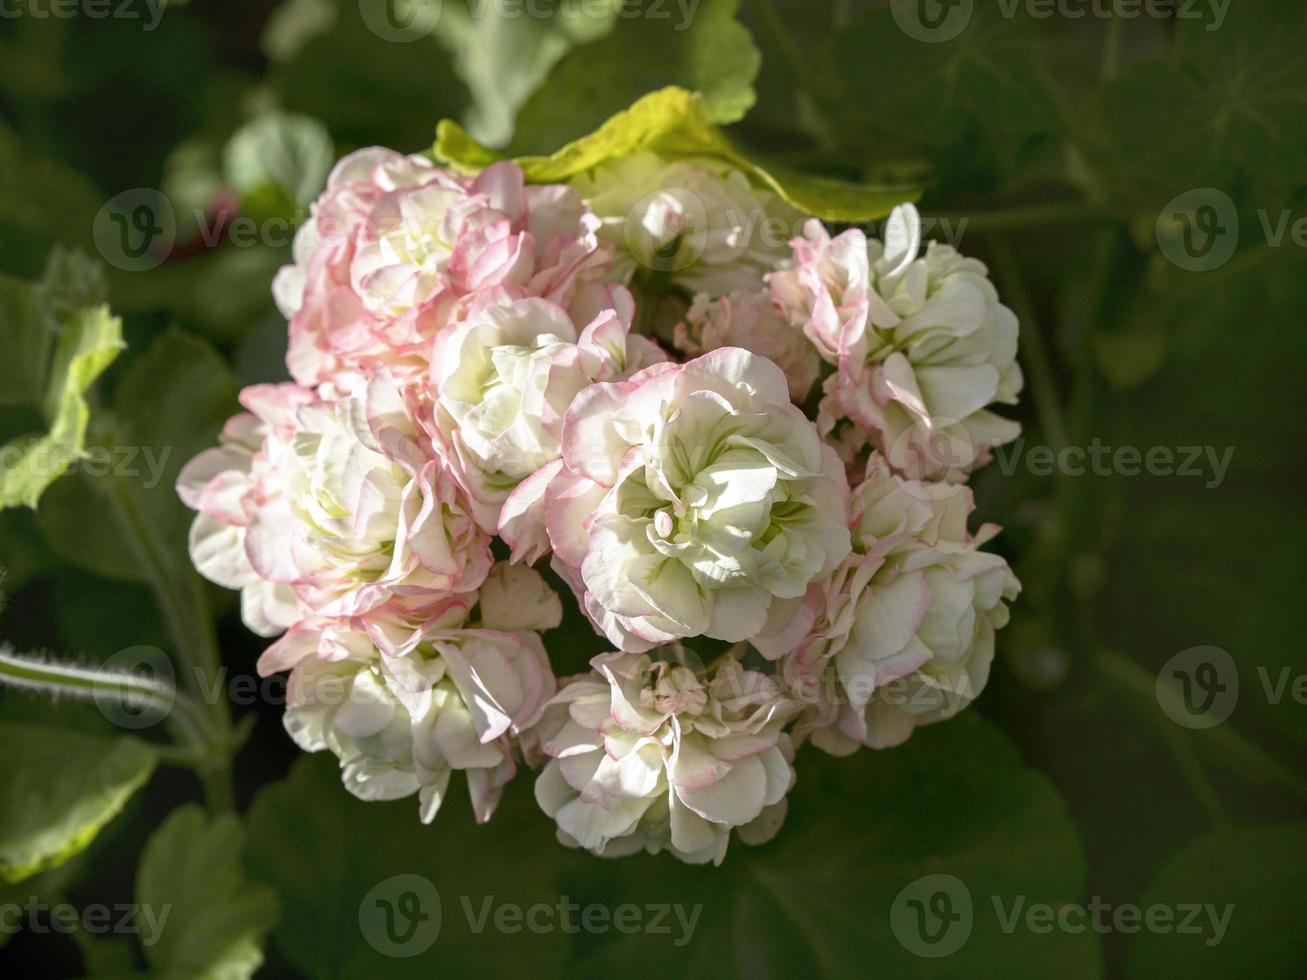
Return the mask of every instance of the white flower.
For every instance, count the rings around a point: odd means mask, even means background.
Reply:
[[[564,426],[562,459],[522,484],[505,505],[501,532],[521,558],[539,553],[542,526],[554,550],[556,570],[571,583],[591,619],[619,648],[639,651],[681,637],[704,635],[733,642],[751,638],[763,627],[773,598],[801,598],[811,580],[832,570],[849,551],[846,484],[839,458],[821,442],[811,422],[790,402],[786,378],[774,364],[738,348],[722,348],[683,365],[657,365],[622,383],[593,385],[577,396]]]
[[[811,392],[820,372],[820,357],[816,349],[803,334],[777,312],[768,292],[758,289],[733,291],[714,300],[703,292],[696,296],[683,322],[676,327],[672,340],[677,349],[691,357],[722,347],[739,347],[771,360],[785,372],[792,401],[801,405]]]
[[[178,478],[177,491],[184,504],[198,512],[189,532],[190,559],[202,576],[224,587],[241,590],[242,621],[256,634],[267,637],[277,635],[296,621],[302,610],[291,584],[266,580],[254,568],[247,551],[247,535],[254,513],[252,502],[271,461],[288,451],[299,406],[313,400],[312,393],[291,384],[253,386],[241,392],[241,401],[249,411],[232,417],[223,428],[219,446],[203,451],[184,466]]]
[[[369,386],[367,399],[348,397],[332,402],[310,399],[297,406],[292,434],[268,462],[244,504],[250,516],[244,543],[251,565],[265,581],[291,585],[302,604],[319,616],[356,615],[398,596],[432,596],[477,588],[490,566],[489,537],[475,525],[459,487],[413,421],[415,410],[382,373]]]
[[[544,811],[557,821],[559,840],[606,857],[666,849],[689,863],[722,863],[733,827],[751,844],[770,838],[783,820],[786,794],[793,782],[792,748],[782,729],[795,709],[772,678],[743,668],[730,657],[707,680],[689,669],[643,655],[613,653],[592,660],[593,673],[568,684],[553,701],[541,726],[545,753],[552,757],[536,782],[536,797]]]
[[[624,287],[590,284],[582,289],[570,309],[545,299],[496,288],[478,295],[462,318],[439,334],[433,355],[431,385],[436,401],[436,423],[458,464],[458,474],[473,503],[482,526],[491,533],[496,529],[503,500],[521,480],[559,457],[563,416],[580,389],[595,381],[615,379],[629,369],[665,358],[649,340],[628,337],[635,304]]]
[[[292,667],[284,724],[289,734],[306,751],[329,750],[339,758],[345,787],[363,800],[391,800],[418,794],[421,820],[429,823],[440,809],[453,771],[465,772],[475,815],[481,823],[490,818],[508,781],[517,773],[513,741],[535,722],[557,687],[537,630],[557,627],[562,610],[539,601],[539,592],[548,588],[529,568],[496,578],[497,606],[509,604],[514,593],[525,592],[536,605],[519,607],[515,619],[524,629],[488,629],[484,607],[479,622],[469,621],[468,610],[476,595],[422,609],[384,608],[362,617],[301,622],[265,653],[259,664],[262,674]]]
[[[722,162],[709,159],[693,159],[671,162],[646,150],[610,161],[574,179],[573,184],[603,223],[600,235],[615,249],[614,275],[627,283],[638,274],[664,276],[690,294],[705,292],[715,296],[735,288],[758,288],[762,278],[786,252],[785,246],[799,215],[772,192],[753,187],[742,172]]]
[[[829,578],[814,586],[803,606],[776,617],[756,644],[769,657],[783,656],[782,671],[798,699],[814,705],[800,728],[811,731],[814,743],[832,753],[845,754],[861,744],[878,748],[902,743],[916,726],[948,718],[971,702],[986,685],[994,653],[995,631],[1008,622],[1007,602],[1013,600],[1021,587],[1002,557],[979,550],[999,529],[989,524],[972,537],[965,526],[974,503],[969,488],[909,481],[893,474],[882,458],[873,455],[866,479],[853,493],[854,551]]]
[[[1015,404],[1023,379],[1016,359],[1018,327],[1014,314],[1000,302],[983,263],[963,257],[951,246],[931,242],[922,256],[920,217],[910,204],[895,209],[887,223],[886,242],[867,241],[860,231],[849,230],[832,241],[817,221],[809,221],[803,238],[794,240],[794,262],[769,278],[773,297],[796,325],[800,325],[838,371],[827,380],[821,423],[827,433],[839,419],[848,418],[864,430],[865,440],[880,449],[895,469],[913,478],[959,480],[988,457],[989,450],[1018,436],[1019,426],[987,409],[992,404]]]

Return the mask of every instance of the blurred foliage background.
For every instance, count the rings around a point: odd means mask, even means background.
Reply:
[[[131,742],[94,707],[0,690],[0,866],[9,867],[39,827],[56,839],[57,865],[0,886],[0,902],[171,903],[171,938],[146,949],[137,934],[0,933],[7,976],[248,976],[347,976],[542,973],[774,976],[1302,976],[1307,969],[1304,621],[1307,541],[1302,501],[1306,280],[1307,152],[1307,9],[1269,1],[1127,3],[814,0],[354,2],[350,0],[77,4],[58,17],[47,0],[5,0],[0,36],[0,442],[42,429],[40,372],[24,374],[22,325],[107,298],[127,345],[92,389],[87,446],[150,448],[162,474],[78,467],[49,486],[37,507],[0,510],[1,638],[8,647],[97,663],[144,645],[211,665],[224,688],[209,718],[235,757],[198,775],[149,728]],[[552,152],[647,92],[671,83],[701,91],[733,140],[757,157],[811,173],[876,182],[919,182],[930,232],[985,260],[1022,326],[1024,441],[975,477],[981,515],[1006,527],[998,542],[1025,584],[987,691],[963,718],[920,732],[902,748],[835,761],[805,748],[787,827],[759,850],[734,845],[723,869],[687,868],[666,857],[604,861],[557,847],[522,778],[484,829],[457,798],[426,828],[409,802],[363,805],[343,792],[330,759],[300,757],[281,729],[276,695],[249,691],[260,641],[242,628],[232,595],[198,581],[185,558],[188,515],[170,489],[181,463],[214,440],[241,384],[284,379],[285,324],[271,303],[270,281],[334,158],[365,144],[426,151],[442,117],[511,152]],[[659,935],[475,932],[463,910],[499,902],[702,903],[692,942]],[[1001,907],[1092,902],[1235,905],[1221,942],[1172,930],[1005,928]],[[359,905],[375,885],[400,872],[427,876],[443,896],[443,931],[430,952],[408,959],[384,957],[359,928]],[[1155,681],[1174,656],[1196,646],[1217,646],[1232,658],[1239,696],[1227,720],[1202,730],[1175,723],[1159,703]],[[928,873],[956,876],[974,900],[972,932],[955,954],[921,958],[894,929],[893,907],[905,886]],[[96,236],[97,213],[118,194],[162,193],[175,212],[175,247],[142,271]],[[1199,446],[1195,475],[1049,472],[1032,450],[1098,446],[1170,449],[1178,466]],[[1229,259],[1185,269],[1185,222],[1222,234]],[[550,642],[579,664],[598,644],[579,630]],[[1198,188],[1197,208],[1174,202]]]

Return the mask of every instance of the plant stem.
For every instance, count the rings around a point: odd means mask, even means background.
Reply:
[[[1003,282],[1004,294],[1019,320],[1022,345],[1022,359],[1029,377],[1037,414],[1044,434],[1055,451],[1059,451],[1066,446],[1066,430],[1048,351],[1017,261],[1005,236],[995,235],[994,240],[994,255],[996,270]]]
[[[210,722],[216,736],[207,761],[199,770],[209,805],[216,813],[229,811],[233,808],[231,785],[232,726],[227,703],[222,697],[209,699],[205,692],[220,689],[221,665],[216,639],[200,583],[194,572],[187,568],[178,568],[169,560],[165,546],[143,513],[134,488],[124,480],[115,480],[109,492],[109,498],[122,528],[147,576],[177,650],[178,659],[186,675],[186,686],[193,690],[208,710]]]
[[[1115,2],[1113,1],[1108,22],[1102,62],[1101,76],[1104,81],[1109,80],[1115,76],[1120,64],[1120,56],[1121,36],[1124,20],[1117,15]]]
[[[1307,785],[1297,773],[1277,760],[1257,744],[1224,723],[1211,728],[1193,730],[1192,736],[1176,733],[1178,737],[1206,742],[1212,756],[1223,762],[1232,772],[1278,785],[1302,800],[1307,800]],[[1161,713],[1157,700],[1155,678],[1141,667],[1119,653],[1107,650],[1099,650],[1092,660],[1102,676],[1146,706],[1146,710]]]
[[[130,710],[149,708],[159,711],[186,744],[185,752],[208,752],[215,736],[209,720],[200,706],[165,682],[128,673],[20,656],[0,648],[0,685],[44,693],[52,696],[94,701],[102,706],[106,700]]]

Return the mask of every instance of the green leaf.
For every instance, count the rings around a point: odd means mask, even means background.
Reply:
[[[1234,976],[1299,977],[1307,970],[1307,946],[1301,930],[1301,884],[1307,874],[1307,823],[1295,822],[1272,826],[1244,828],[1215,832],[1193,841],[1168,860],[1138,903],[1144,910],[1159,904],[1175,910],[1172,927],[1166,931],[1143,929],[1130,945],[1126,974],[1130,977],[1183,976],[1199,980]],[[1203,907],[1183,931],[1177,927],[1191,905]]]
[[[686,868],[667,858],[634,857],[604,862],[578,857],[564,889],[578,901],[665,903],[703,911],[690,941],[681,945],[647,936],[609,936],[580,960],[585,975],[750,976],[764,967],[774,975],[859,976],[873,965],[875,975],[961,977],[1099,977],[1101,969],[1099,946],[1093,935],[1030,931],[1019,917],[1011,931],[1004,920],[1018,901],[1022,908],[1084,901],[1086,865],[1077,833],[1060,797],[1044,778],[1028,770],[1004,737],[972,714],[919,731],[905,747],[835,759],[809,748],[801,751],[786,821],[773,841],[754,849],[735,841],[721,868]],[[929,902],[940,874],[954,879],[947,884],[960,938],[968,922],[971,929],[955,952],[924,959],[955,939],[950,925],[933,948],[906,903],[914,897]]]
[[[149,778],[155,764],[155,755],[146,744],[131,738],[102,739],[53,728],[2,723],[0,733],[7,761],[4,780],[0,780],[0,878],[14,883],[61,864],[86,848],[104,825],[120,811],[130,796]]]
[[[753,849],[736,840],[721,868],[685,866],[667,855],[602,859],[556,844],[552,822],[539,813],[530,791],[533,774],[523,771],[488,826],[475,827],[461,798],[450,798],[430,829],[418,824],[412,799],[392,804],[362,803],[345,794],[331,757],[301,759],[286,783],[261,792],[251,811],[251,871],[282,891],[288,917],[272,938],[296,968],[313,977],[421,976],[436,956],[445,970],[495,976],[527,951],[537,972],[575,975],[746,976],[759,974],[864,975],[870,963],[887,976],[916,975],[926,963],[898,939],[892,917],[897,895],[922,875],[949,874],[962,882],[971,895],[975,922],[962,949],[929,965],[939,976],[1098,977],[1100,955],[1094,935],[1037,934],[1021,926],[1005,932],[993,901],[1060,904],[1084,899],[1086,864],[1065,806],[1046,780],[1026,769],[1009,742],[975,716],[964,717],[919,732],[907,748],[836,759],[805,749],[786,824],[772,843]],[[426,877],[440,897],[440,932],[426,957],[387,960],[385,935],[360,936],[360,905],[379,896],[397,906],[400,874]],[[495,928],[493,914],[502,905],[558,907],[563,902],[601,906],[610,917],[620,905],[666,904],[666,931],[624,936],[612,928],[508,932]],[[474,923],[488,901],[492,917],[479,933]]]
[[[0,405],[39,405],[43,396],[51,343],[54,336],[44,319],[41,306],[33,290],[26,284],[10,277],[0,276]]]
[[[134,552],[109,498],[115,493],[126,493],[159,539],[170,544],[168,559],[179,576],[192,574],[187,553],[187,533],[193,514],[179,501],[174,488],[181,467],[196,454],[215,443],[223,422],[238,410],[236,382],[222,357],[206,341],[174,328],[163,334],[130,363],[117,387],[114,406],[92,451],[99,463],[44,499],[37,516],[42,531],[59,557],[88,571],[116,579],[147,582],[149,571],[128,559]]]
[[[4,447],[7,456],[13,455],[15,462],[6,461],[0,476],[0,508],[21,505],[35,507],[44,489],[82,455],[90,411],[84,394],[124,347],[120,320],[110,315],[108,307],[102,306],[82,310],[62,327],[46,387],[43,409],[50,429],[46,435],[25,437]]]
[[[887,214],[896,204],[919,198],[919,189],[912,186],[876,187],[857,185],[758,164],[734,148],[717,126],[702,95],[674,86],[647,95],[606,121],[595,132],[567,144],[548,156],[515,157],[530,182],[561,182],[604,162],[643,150],[652,150],[668,157],[709,157],[730,162],[801,210],[835,221],[870,220]],[[501,157],[478,143],[454,122],[446,119],[438,125],[434,155],[443,162],[466,171],[476,171]]]
[[[761,61],[749,31],[735,19],[740,0],[703,0],[688,15],[662,0],[626,0],[617,26],[602,39],[578,46],[562,59],[520,111],[513,145],[518,148],[541,148],[579,137],[642,96],[665,86],[674,85],[701,92],[712,119],[723,124],[741,119],[756,100],[752,84]]]
[[[816,48],[806,55],[823,75],[830,73],[829,93],[818,93],[816,101],[839,145],[872,170],[925,157],[932,162],[944,192],[986,191],[1015,178],[1056,147],[1064,128],[1041,65],[1040,27],[1019,8],[1011,17],[996,4],[976,3],[959,9],[971,10],[965,29],[947,40],[924,42],[906,32],[887,9],[866,9],[841,30],[832,30],[825,41],[829,49]]]
[[[262,789],[249,811],[250,843],[248,865],[252,876],[277,888],[282,898],[283,918],[270,938],[282,955],[303,974],[324,980],[336,978],[430,977],[433,963],[450,976],[513,976],[525,961],[540,976],[561,975],[569,937],[558,930],[539,935],[524,927],[512,935],[498,931],[490,919],[478,933],[475,920],[487,902],[528,908],[538,903],[558,904],[557,879],[562,850],[554,844],[552,822],[539,811],[530,793],[528,772],[510,788],[489,825],[476,826],[458,776],[432,827],[419,823],[415,798],[385,803],[359,801],[342,788],[337,761],[326,753],[298,758],[286,780]],[[397,918],[389,935],[384,918],[387,903],[403,917],[409,891],[420,904],[411,918]]]
[[[1264,0],[1232,4],[1219,31],[1203,18],[1178,17],[1172,57],[1132,64],[1103,89],[1097,107],[1100,128],[1108,141],[1109,160],[1119,191],[1156,208],[1179,192],[1202,186],[1218,187],[1245,203],[1270,208],[1288,206],[1307,169],[1307,127],[1304,123],[1302,93],[1307,87],[1307,66],[1300,54],[1307,42],[1307,8]]]
[[[244,125],[231,138],[224,149],[224,172],[227,182],[241,195],[242,201],[255,200],[265,202],[265,207],[258,213],[273,216],[290,216],[298,208],[307,208],[322,190],[335,159],[334,148],[326,127],[311,117],[280,112],[269,112]],[[284,207],[266,206],[271,198],[281,198]]]
[[[227,814],[209,820],[200,807],[192,804],[174,810],[148,841],[138,871],[136,888],[137,916],[146,956],[158,976],[171,980],[243,980],[253,975],[263,961],[262,940],[277,916],[277,894],[271,889],[248,881],[241,866],[245,832],[238,818]]]
[[[35,276],[51,246],[60,241],[74,245],[91,246],[93,220],[104,199],[88,179],[58,159],[52,158],[26,145],[4,124],[0,122],[0,173],[12,176],[0,185],[0,269],[24,276]],[[11,177],[22,174],[21,180]]]
[[[479,0],[469,0],[469,6],[457,1],[443,4],[434,29],[454,60],[454,66],[472,93],[474,103],[468,115],[468,129],[489,145],[503,145],[512,137],[517,112],[563,56],[578,44],[594,41],[611,31],[624,0],[601,0],[584,6],[566,2],[541,8],[541,15],[510,12],[498,5]]]

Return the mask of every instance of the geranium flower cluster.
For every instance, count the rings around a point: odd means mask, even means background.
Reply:
[[[881,242],[854,228],[832,235],[722,162],[640,154],[594,167],[571,184],[531,185],[510,161],[465,177],[413,156],[369,148],[338,163],[273,290],[289,322],[288,383],[247,387],[218,444],[186,465],[177,490],[196,514],[189,543],[196,568],[213,582],[240,591],[244,622],[273,641],[259,662],[260,672],[291,671],[285,728],[302,748],[337,755],[346,789],[368,801],[416,796],[422,821],[434,819],[456,770],[465,776],[476,819],[489,820],[506,785],[523,769],[538,769],[535,795],[565,843],[605,855],[667,850],[685,861],[721,863],[732,835],[760,843],[780,828],[802,743],[836,754],[900,744],[919,725],[950,717],[982,690],[1017,582],[1000,556],[980,550],[998,529],[967,530],[973,499],[962,481],[1017,429],[990,408],[1017,399],[1016,324],[978,262],[922,238],[913,207],[895,209]],[[556,677],[571,644],[558,630],[569,603],[612,645],[581,676]]]

